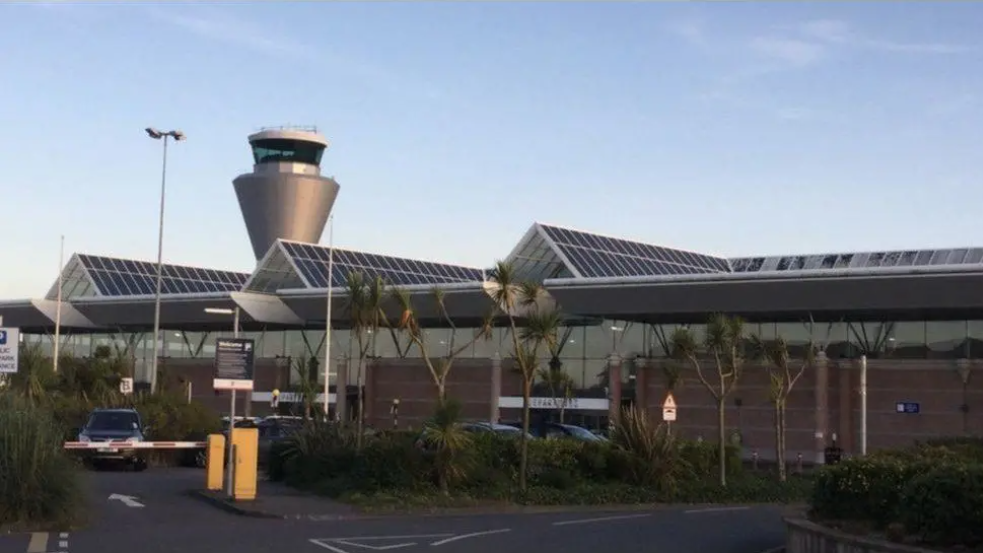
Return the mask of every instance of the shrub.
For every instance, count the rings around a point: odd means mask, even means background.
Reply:
[[[932,544],[975,546],[983,542],[983,465],[951,464],[940,466],[914,478],[904,487],[899,504],[900,521],[906,532]]]
[[[679,443],[681,454],[694,473],[699,476],[716,479],[719,477],[719,444],[703,441],[684,441]],[[728,444],[725,448],[726,457],[725,462],[728,477],[735,477],[743,474],[743,466],[740,448],[734,445]]]
[[[82,493],[77,465],[63,450],[63,431],[48,410],[36,406],[31,402],[0,394],[0,524],[70,524],[79,514],[82,504]]]
[[[672,491],[681,477],[692,476],[692,468],[681,454],[674,437],[664,424],[654,425],[644,411],[633,409],[624,409],[612,435],[611,442],[626,453],[626,475],[628,482],[638,485],[651,486],[661,491]]]
[[[836,465],[822,467],[817,476],[811,500],[813,514],[824,519],[868,521],[880,528],[898,520],[900,501],[904,486],[915,477],[929,472],[938,463],[924,460],[905,460],[886,457],[851,458]]]

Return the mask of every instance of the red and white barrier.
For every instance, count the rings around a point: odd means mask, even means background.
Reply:
[[[110,442],[65,442],[64,447],[66,449],[158,449],[202,449],[207,447],[207,442],[175,441],[166,442],[162,441],[153,442],[149,441],[132,442],[128,441],[112,441]]]

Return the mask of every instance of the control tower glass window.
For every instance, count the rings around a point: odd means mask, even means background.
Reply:
[[[311,142],[288,139],[264,139],[255,141],[251,143],[255,164],[282,162],[301,163],[319,166],[325,147],[324,145]]]

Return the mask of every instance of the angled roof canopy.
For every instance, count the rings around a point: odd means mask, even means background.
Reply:
[[[155,263],[102,256],[74,254],[64,268],[61,275],[63,300],[69,300],[90,297],[118,297],[155,295],[157,267]],[[200,294],[239,291],[249,277],[249,273],[243,273],[168,264],[162,266],[161,295],[188,294]],[[57,299],[57,280],[47,295],[47,299]]]
[[[367,279],[382,278],[388,285],[403,286],[435,285],[461,283],[479,283],[484,281],[484,271],[478,268],[416,260],[343,249],[335,247],[330,278],[333,287],[344,287],[350,273],[360,273]],[[290,289],[323,289],[328,287],[328,268],[331,249],[325,246],[282,240],[278,240],[264,257],[256,271],[245,287],[245,291],[268,293]]]
[[[537,280],[606,278],[727,273],[731,271],[728,261],[723,258],[580,231],[552,225],[535,223],[509,257],[516,266],[520,275]]]

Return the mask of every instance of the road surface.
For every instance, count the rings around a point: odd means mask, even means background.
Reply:
[[[394,550],[404,553],[592,553],[607,551],[623,553],[760,553],[780,548],[785,538],[778,507],[697,509],[679,508],[628,512],[582,511],[571,513],[438,516],[394,516],[338,521],[256,519],[238,516],[184,495],[185,491],[202,485],[202,471],[173,469],[131,473],[91,473],[90,523],[86,530],[0,536],[0,553],[268,553],[279,550],[294,553],[364,553]]]

